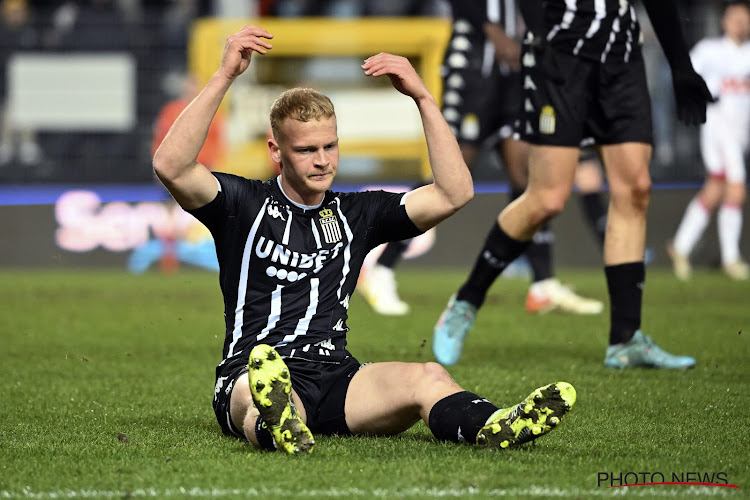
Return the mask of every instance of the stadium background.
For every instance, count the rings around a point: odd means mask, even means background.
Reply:
[[[440,93],[439,64],[450,27],[446,6],[439,0],[408,2],[338,0],[334,1],[128,0],[39,1],[3,0],[0,33],[0,78],[4,86],[4,135],[14,130],[5,152],[0,145],[0,265],[10,267],[110,266],[122,268],[134,241],[153,228],[137,207],[166,198],[155,182],[150,164],[153,126],[161,106],[178,95],[183,75],[189,72],[203,81],[217,68],[224,37],[252,19],[277,35],[272,57],[255,59],[251,70],[234,86],[224,106],[230,147],[217,168],[262,179],[272,174],[265,150],[268,105],[283,88],[302,84],[314,86],[330,94],[338,109],[343,157],[335,189],[359,189],[365,186],[410,186],[426,168],[418,114],[383,80],[364,79],[358,61],[374,52],[387,51],[409,56],[435,94]],[[703,179],[696,129],[684,127],[674,117],[669,70],[644,14],[640,16],[645,34],[644,49],[652,94],[656,144],[651,170],[655,185],[650,214],[648,242],[655,266],[668,263],[662,247],[676,228],[681,212]],[[487,224],[505,202],[506,176],[495,153],[487,152],[474,172],[478,196],[467,208],[439,228],[435,248],[412,266],[468,266]],[[572,202],[555,224],[557,235],[556,261],[561,265],[600,266],[601,259],[594,241],[582,226],[576,202]],[[702,37],[719,35],[721,0],[680,2],[685,32],[690,46]],[[59,243],[64,213],[78,215],[89,227],[86,241],[67,247]],[[718,251],[712,227],[694,257],[699,264],[718,265]],[[80,204],[66,210],[60,204],[71,192],[83,195]],[[28,15],[14,24],[10,19],[25,7]],[[747,254],[749,245],[746,235],[741,247]],[[35,145],[22,154],[25,141]]]

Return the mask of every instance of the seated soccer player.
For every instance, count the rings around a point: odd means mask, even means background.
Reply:
[[[407,59],[383,53],[368,58],[362,66],[366,76],[387,76],[398,91],[413,99],[421,114],[435,182],[405,194],[383,192],[339,193],[329,190],[338,168],[339,144],[334,106],[327,97],[312,89],[292,89],[281,94],[270,109],[272,135],[268,142],[270,157],[280,165],[280,175],[265,182],[210,171],[196,160],[212,118],[233,81],[249,67],[253,53],[264,54],[271,49],[271,34],[259,27],[247,26],[227,38],[221,65],[194,101],[179,116],[153,158],[154,170],[179,204],[207,226],[215,240],[220,269],[220,285],[224,297],[226,333],[222,360],[217,368],[213,407],[223,432],[266,449],[280,449],[289,453],[312,452],[315,433],[346,435],[393,435],[407,429],[422,419],[438,439],[502,449],[528,442],[554,429],[576,401],[573,386],[562,381],[536,389],[521,404],[501,409],[482,397],[463,390],[439,364],[386,362],[361,365],[346,349],[347,311],[364,258],[377,244],[416,236],[454,213],[473,197],[472,181],[456,142],[435,101]]]

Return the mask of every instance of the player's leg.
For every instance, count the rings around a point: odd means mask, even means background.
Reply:
[[[643,260],[646,231],[646,216],[650,194],[651,183],[648,169],[652,147],[648,144],[634,142],[603,146],[601,152],[610,187],[610,202],[604,252],[605,271],[611,306],[611,321],[609,341],[605,362],[607,367],[622,368],[644,366],[663,368],[688,368],[694,366],[695,359],[685,356],[676,356],[663,351],[646,335],[641,331],[641,314],[643,289],[645,278],[645,266]]]
[[[594,151],[583,150],[576,173],[575,184],[580,194],[581,207],[588,225],[603,250],[606,227],[606,206],[602,196],[603,179],[600,167]]]
[[[528,187],[522,196],[506,207],[492,225],[467,280],[450,300],[435,328],[433,338],[433,351],[438,361],[445,366],[455,364],[460,357],[466,336],[472,327],[478,310],[482,305],[490,287],[506,267],[526,250],[537,230],[548,220],[561,212],[570,194],[579,150],[574,147],[542,146],[532,145],[530,151]]]
[[[742,209],[746,196],[746,188],[744,183],[727,183],[726,194],[718,214],[717,222],[723,271],[731,278],[737,280],[747,280],[750,276],[750,266],[742,259],[739,248],[743,220]]]
[[[610,203],[608,213],[608,223],[604,251],[604,262],[606,266],[642,261],[645,246],[646,224],[646,217],[650,195],[651,182],[648,167],[651,155],[651,146],[643,143],[627,143],[621,144],[602,146],[601,152],[610,186]]]
[[[314,441],[312,435],[306,425],[307,418],[304,406],[295,391],[292,390],[290,373],[285,363],[271,347],[266,345],[258,345],[251,351],[248,371],[240,375],[231,388],[230,413],[232,423],[235,428],[241,431],[254,446],[267,450],[280,449],[288,453],[312,452]]]
[[[410,363],[389,362],[365,365],[354,375],[346,394],[345,406],[346,422],[349,429],[354,435],[391,435],[401,433],[422,419],[438,440],[472,443],[487,447],[504,448],[532,440],[552,430],[575,403],[576,393],[570,384],[560,382],[537,389],[519,405],[501,410],[489,401],[460,387],[442,366],[436,363]]]
[[[711,216],[722,199],[725,189],[725,180],[723,176],[714,175],[710,172],[701,189],[691,200],[686,208],[674,237],[672,241],[667,243],[667,252],[672,262],[673,271],[678,279],[685,281],[691,278],[692,268],[689,257],[695,246],[702,236],[709,223]]]
[[[541,226],[534,236],[525,253],[528,259],[532,272],[532,282],[525,301],[526,310],[533,313],[544,313],[554,310],[576,314],[600,314],[605,305],[600,301],[580,296],[571,288],[561,283],[554,275],[553,256],[554,234],[551,229],[549,220]],[[529,147],[527,143],[511,138],[501,141],[501,155],[508,172],[511,188],[511,203],[521,196],[527,184]]]
[[[531,46],[523,45],[521,81],[517,83],[524,95],[517,101],[524,103],[516,131],[522,140],[531,143],[528,170],[528,186],[524,193],[504,209],[493,224],[467,280],[449,302],[435,326],[433,337],[433,351],[437,360],[444,365],[455,364],[460,357],[465,339],[473,325],[478,309],[482,304],[491,285],[507,266],[527,249],[533,236],[544,223],[561,211],[570,194],[590,98],[585,88],[591,83],[596,66],[558,52],[554,56],[563,68],[562,81],[553,80],[537,66]],[[575,73],[575,79],[567,77]]]
[[[744,182],[728,182],[722,205],[718,213],[717,223],[723,270],[730,278],[737,280],[747,280],[750,276],[750,266],[742,259],[739,248],[743,221],[742,209],[746,198],[746,188]]]
[[[672,262],[673,271],[678,279],[685,281],[691,277],[692,269],[689,258],[695,246],[703,235],[713,213],[721,201],[725,190],[726,172],[724,159],[721,150],[720,134],[715,128],[715,118],[709,113],[707,124],[701,127],[700,134],[700,141],[701,153],[707,176],[702,188],[689,203],[684,213],[673,240],[667,243],[667,252]]]
[[[743,222],[742,209],[746,199],[746,173],[744,161],[745,148],[741,145],[750,139],[736,140],[733,134],[727,134],[722,141],[722,149],[726,163],[726,190],[718,214],[717,223],[723,271],[731,278],[737,280],[747,280],[750,276],[750,267],[741,258],[739,246]]]
[[[508,175],[510,187],[510,196],[509,203],[513,202],[521,196],[525,190],[528,183],[528,167],[529,145],[522,141],[509,137],[500,142],[500,154]],[[525,253],[531,269],[533,283],[537,283],[553,277],[552,250],[552,240],[554,236],[550,228],[549,223],[545,223],[535,235]],[[549,301],[541,305],[540,309],[549,306]]]

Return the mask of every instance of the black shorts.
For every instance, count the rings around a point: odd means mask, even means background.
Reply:
[[[333,435],[351,435],[351,431],[347,428],[344,408],[347,390],[354,374],[363,366],[347,352],[347,357],[339,363],[317,362],[294,358],[284,359],[291,373],[292,386],[302,402],[307,416],[307,426],[314,434]],[[237,360],[218,367],[213,404],[213,408],[218,422],[224,434],[245,439],[244,433],[234,425],[231,419],[230,404],[232,390],[238,378],[248,372],[246,364],[248,360]]]
[[[607,145],[634,142],[652,144],[653,140],[651,106],[643,60],[638,51],[629,62],[615,62],[601,63],[582,59],[563,52],[555,51],[552,61],[553,71],[558,78],[549,79],[549,72],[540,71],[540,56],[531,54],[528,45],[524,45],[522,60],[524,64],[522,69],[524,106],[523,119],[518,123],[517,131],[520,138],[532,144],[575,147],[593,145]]]
[[[521,73],[502,74],[496,68],[489,76],[485,76],[479,71],[468,69],[466,70],[453,70],[445,76],[443,92],[443,115],[460,144],[468,144],[478,146],[491,137],[506,138],[512,135],[514,123],[520,118]]]

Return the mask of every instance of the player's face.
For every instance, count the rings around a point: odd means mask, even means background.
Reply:
[[[287,195],[297,202],[308,205],[314,205],[321,201],[326,190],[330,188],[338,168],[339,154],[336,116],[304,122],[288,118],[281,123],[279,138],[269,141],[272,159],[281,165],[281,183]]]
[[[727,36],[736,42],[741,43],[750,39],[750,9],[742,5],[734,5],[727,8],[723,20],[723,27]]]

